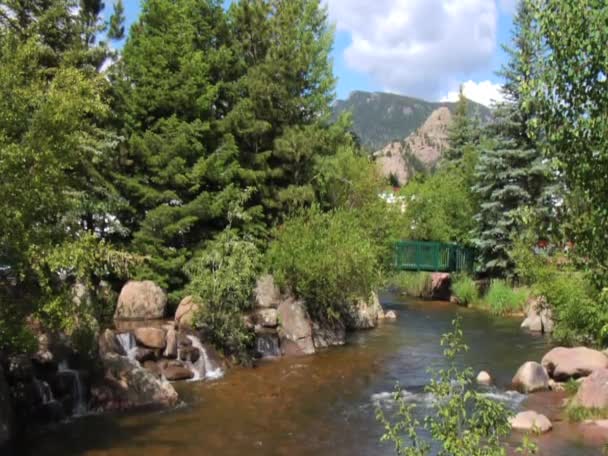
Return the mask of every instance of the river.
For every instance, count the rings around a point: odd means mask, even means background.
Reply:
[[[239,368],[230,370],[224,378],[213,382],[179,384],[178,390],[185,404],[173,410],[139,412],[134,414],[90,416],[57,426],[37,436],[19,454],[30,455],[143,456],[256,455],[299,456],[388,456],[394,454],[390,446],[379,442],[382,431],[374,416],[376,402],[390,408],[385,398],[398,381],[411,395],[411,400],[418,403],[417,413],[423,414],[429,399],[422,389],[429,379],[428,368],[442,363],[439,336],[449,330],[455,314],[462,314],[466,341],[471,348],[462,361],[477,371],[484,369],[491,372],[498,385],[487,392],[516,410],[526,406],[526,396],[504,390],[519,366],[527,360],[539,360],[550,347],[547,339],[522,332],[518,320],[493,317],[486,313],[437,302],[411,302],[387,293],[383,298],[384,308],[397,310],[399,318],[396,322],[384,323],[376,330],[352,334],[345,347],[333,348],[313,356],[264,362],[254,369]],[[576,426],[557,422],[554,431],[540,438],[541,453],[556,456],[601,455],[598,445],[602,437],[589,435]],[[538,395],[533,395],[537,406],[556,413],[556,407]]]

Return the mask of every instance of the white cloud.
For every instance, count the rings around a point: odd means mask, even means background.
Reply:
[[[489,107],[495,102],[502,101],[504,97],[501,91],[502,85],[486,80],[486,81],[477,82],[470,80],[462,84],[464,96],[469,99]],[[450,92],[440,101],[457,101],[459,94],[458,89]]]
[[[344,55],[347,65],[352,69],[369,75],[384,89],[407,94],[433,98],[437,98],[445,87],[458,76],[467,75],[474,71],[487,69],[496,48],[497,14],[496,0],[325,0],[329,10],[330,18],[336,23],[338,30],[350,32],[352,44],[346,49]]]

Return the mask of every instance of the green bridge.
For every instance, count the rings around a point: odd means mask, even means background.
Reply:
[[[472,272],[474,265],[474,252],[470,249],[456,244],[435,242],[415,241],[399,241],[395,244],[394,255],[395,269],[400,270],[442,272],[458,272],[463,271]]]

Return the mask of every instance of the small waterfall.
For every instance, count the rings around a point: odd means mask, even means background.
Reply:
[[[220,366],[214,366],[212,361],[210,359],[205,348],[197,337],[190,335],[188,335],[193,347],[198,349],[200,353],[200,356],[196,363],[190,365],[189,367],[194,371],[195,376],[191,381],[206,379],[217,379],[222,377],[224,373]]]
[[[279,344],[279,337],[275,334],[266,334],[262,333],[257,335],[255,343],[256,345],[256,352],[263,358],[275,358],[281,356],[281,352]]]
[[[74,416],[79,416],[84,415],[87,411],[87,407],[84,388],[81,380],[80,373],[77,371],[69,368],[67,362],[63,361],[59,364],[59,372],[64,373],[73,377],[73,382],[74,388],[73,395],[75,402],[73,413]]]
[[[133,334],[129,332],[125,333],[117,334],[116,337],[125,352],[127,357],[132,361],[137,362],[135,357],[137,351],[137,347],[135,338]]]
[[[42,401],[42,402],[45,405],[56,401],[55,400],[52,390],[47,382],[34,378],[34,384]]]

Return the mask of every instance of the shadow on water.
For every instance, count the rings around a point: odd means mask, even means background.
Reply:
[[[102,456],[231,455],[324,456],[387,456],[393,454],[391,446],[378,443],[382,431],[375,419],[375,404],[392,390],[398,381],[424,409],[426,398],[423,389],[429,378],[428,367],[439,366],[442,360],[439,336],[449,330],[455,314],[462,313],[466,341],[471,349],[461,361],[477,370],[486,369],[497,379],[498,389],[489,392],[515,407],[521,407],[524,398],[504,391],[516,369],[526,360],[539,360],[549,347],[547,339],[520,331],[518,320],[495,318],[485,313],[436,302],[407,302],[395,295],[387,294],[383,298],[384,307],[397,310],[399,318],[396,322],[384,323],[376,330],[351,334],[347,346],[327,350],[314,356],[265,362],[254,369],[232,369],[224,378],[214,382],[179,384],[178,390],[186,405],[169,411],[113,416],[92,416],[63,425],[37,436],[20,455]],[[598,453],[598,447],[583,446],[584,437],[568,428],[542,439],[543,447],[551,450],[550,454],[560,456],[580,456]]]

